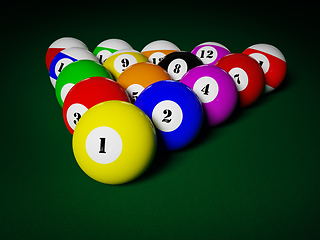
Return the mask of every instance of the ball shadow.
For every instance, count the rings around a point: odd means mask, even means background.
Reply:
[[[158,149],[157,149],[156,153],[152,162],[147,170],[139,177],[133,181],[131,182],[133,183],[137,183],[141,181],[145,181],[149,179],[163,171],[168,165],[171,159],[171,153],[168,151],[162,151]]]
[[[291,75],[287,73],[284,79],[280,85],[272,91],[267,93],[262,93],[256,101],[250,105],[244,108],[245,109],[252,109],[258,107],[264,103],[266,101],[273,95],[275,95],[279,93],[280,92],[282,92],[289,88],[293,83]]]
[[[163,148],[164,144],[162,139],[158,137],[158,148],[152,163],[149,167],[139,178],[135,179],[132,183],[136,183],[140,181],[144,181],[164,171],[169,164],[172,159],[171,159],[174,152],[184,151],[189,149],[194,148],[206,141],[213,132],[217,133],[216,129],[225,127],[239,120],[247,109],[253,109],[260,106],[271,96],[287,89],[294,83],[291,75],[287,73],[287,74],[280,86],[271,92],[262,94],[254,103],[249,106],[242,108],[240,106],[239,95],[235,109],[228,119],[220,124],[216,126],[211,127],[208,123],[208,119],[204,111],[204,118],[202,126],[198,134],[195,138],[190,144],[183,148],[179,150],[172,152],[167,150]]]

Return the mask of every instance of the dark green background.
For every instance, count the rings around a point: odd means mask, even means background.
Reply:
[[[1,26],[1,166],[0,237],[6,239],[236,239],[320,239],[320,204],[319,97],[319,43],[318,36],[319,22],[315,6],[310,6],[305,2],[285,5],[275,1],[253,1],[249,4],[228,2],[224,3],[201,2],[183,3],[169,1],[137,2],[119,1],[115,3],[106,1],[69,2],[53,1],[47,3],[31,1],[7,3],[2,9]],[[104,185],[89,178],[78,166],[73,156],[71,143],[72,137],[64,125],[61,108],[56,99],[45,64],[45,55],[50,43],[63,36],[70,36],[83,40],[91,51],[102,41],[109,38],[120,38],[131,44],[136,50],[140,50],[151,41],[165,39],[174,42],[181,50],[190,51],[201,42],[214,41],[222,43],[233,52],[241,52],[249,46],[258,43],[269,43],[278,47],[287,59],[288,71],[284,83],[275,91],[262,97],[252,106],[235,113],[226,123],[203,132],[192,145],[180,151],[158,155],[149,169],[138,179],[128,184],[117,186]]]

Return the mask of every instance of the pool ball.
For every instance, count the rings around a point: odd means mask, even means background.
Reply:
[[[147,62],[140,62],[142,63],[137,63],[127,68],[119,77],[117,81],[128,93],[133,101],[134,102],[140,94],[146,87],[155,82],[163,80],[169,80],[171,79],[168,73],[164,69],[157,65]]]
[[[180,49],[174,44],[168,41],[164,40],[156,40],[158,41],[154,41],[148,44],[142,49],[141,53],[145,55],[151,63],[157,64],[167,55],[172,52],[180,51]]]
[[[207,118],[209,126],[215,126],[225,121],[233,112],[236,106],[238,98],[238,94],[237,89],[231,76],[224,70],[216,66],[210,65],[202,65],[192,69],[185,74],[182,78],[180,82],[185,84],[191,88],[197,95],[201,101],[204,109],[205,115]]]
[[[73,134],[74,129],[83,114],[89,109],[95,105],[102,102],[112,100],[118,100],[122,101],[129,102],[129,98],[126,92],[118,83],[113,80],[103,77],[90,77],[79,82],[72,87],[68,93],[65,99],[63,106],[63,115],[64,121],[67,127],[71,134]]]
[[[153,125],[148,117],[137,107],[130,103],[116,100],[111,100],[96,105],[91,108],[83,115],[75,128],[72,140],[73,152],[76,160],[81,169],[90,177],[95,180],[102,183],[115,185],[127,183],[135,179],[145,172],[153,160],[157,148],[156,139],[156,133]]]
[[[101,64],[103,64],[105,60],[117,51],[125,49],[132,49],[131,45],[124,41],[125,40],[117,39],[107,39],[99,44],[94,50],[93,53],[98,59]]]
[[[162,60],[158,65],[160,66],[168,72],[170,76],[173,80],[179,81],[186,72],[195,67],[203,64],[201,60],[196,56],[194,54],[187,52],[181,51],[179,52],[173,52],[165,56]]]
[[[284,79],[286,72],[287,66],[285,57],[279,49],[271,45],[267,44],[256,44],[247,48],[243,53],[252,57],[258,61],[262,68],[264,73],[265,79],[265,85],[264,92],[266,93],[272,91],[280,85]]]
[[[147,58],[141,53],[137,51],[133,50],[119,50],[113,54],[107,59],[106,60],[103,65],[106,69],[108,69],[115,79],[119,79],[118,78],[122,72],[132,65],[141,62],[149,62]]]
[[[49,72],[50,66],[50,65],[54,57],[61,51],[68,48],[75,47],[79,47],[84,49],[88,49],[86,45],[81,41],[75,38],[71,37],[62,37],[64,38],[60,38],[53,42],[49,47],[46,53],[45,60],[46,66]]]
[[[86,49],[81,48],[77,47],[72,47],[74,48],[70,48],[63,50],[56,55],[52,61],[50,67],[49,74],[52,85],[55,87],[56,81],[61,71],[69,64],[76,61],[85,59],[94,61],[98,62],[97,58],[89,51]]]
[[[234,53],[225,56],[218,61],[215,65],[223,69],[229,73],[233,79],[236,85],[238,91],[239,97],[240,107],[246,107],[250,105],[258,99],[262,92],[265,84],[263,71],[261,67],[257,61],[251,57],[247,55],[240,53]]]
[[[55,92],[57,100],[61,107],[63,107],[63,103],[67,94],[74,85],[79,82],[87,78],[99,76],[113,79],[111,75],[104,67],[98,63],[94,61],[90,60],[80,60],[75,62],[74,62],[65,67],[63,71],[59,75],[56,83]]]
[[[209,64],[213,65],[222,57],[231,53],[226,47],[219,43],[213,42],[206,42],[196,46],[191,52],[202,60],[203,64]]]
[[[199,132],[202,125],[203,117],[203,111],[201,103],[197,96],[189,87],[182,83],[172,80],[165,80],[156,82],[148,86],[140,95],[134,104],[137,106],[147,114],[152,121],[157,131],[158,143],[159,149],[166,151],[172,151],[184,148],[193,141]]]

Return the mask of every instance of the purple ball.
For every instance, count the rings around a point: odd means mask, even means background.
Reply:
[[[232,77],[224,70],[216,66],[208,65],[202,65],[194,68],[188,71],[182,78],[180,82],[185,84],[191,88],[196,94],[199,98],[203,105],[204,110],[207,116],[209,126],[215,126],[225,121],[232,114],[235,109],[237,103],[238,97],[238,92],[235,84]]]
[[[214,42],[208,42],[200,44],[194,48],[191,52],[202,60],[203,64],[207,64],[214,65],[218,60],[227,55],[231,53],[226,47],[221,44]]]

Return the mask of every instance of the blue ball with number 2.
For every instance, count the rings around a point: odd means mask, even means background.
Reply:
[[[186,146],[193,141],[198,134],[201,128],[203,120],[203,110],[201,102],[193,91],[189,87],[182,83],[171,80],[164,80],[152,84],[143,90],[137,99],[135,105],[145,112],[152,121],[157,130],[158,142],[158,148],[171,151],[180,149]]]

